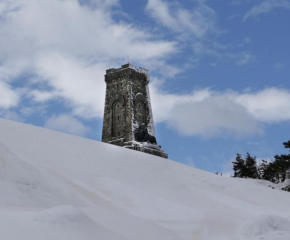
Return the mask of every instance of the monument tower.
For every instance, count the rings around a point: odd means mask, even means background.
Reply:
[[[117,69],[113,68],[106,70],[105,80],[106,84],[106,91],[105,106],[103,124],[102,141],[108,143],[151,154],[166,158],[169,157],[156,142],[155,133],[148,84],[149,84],[149,75],[148,70],[141,68],[137,68],[131,64],[128,63]]]

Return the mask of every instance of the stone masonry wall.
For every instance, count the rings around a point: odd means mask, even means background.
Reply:
[[[126,142],[134,141],[134,127],[138,122],[136,116],[138,109],[136,109],[138,102],[144,103],[145,117],[145,124],[148,125],[149,132],[153,135],[155,135],[151,106],[148,89],[149,77],[147,70],[143,69],[138,69],[130,64],[126,64],[118,69],[108,69],[105,76],[106,88],[105,111],[104,113],[102,141],[111,143],[116,145],[123,146],[125,141]],[[113,108],[117,102],[122,107],[114,114]],[[118,129],[115,134],[114,129]]]

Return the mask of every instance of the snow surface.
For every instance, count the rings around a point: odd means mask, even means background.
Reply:
[[[290,193],[268,187],[269,183],[261,180],[237,179],[223,177],[180,164],[166,159],[82,138],[6,120],[0,119],[0,240],[48,240],[152,240],[234,240],[290,240]]]

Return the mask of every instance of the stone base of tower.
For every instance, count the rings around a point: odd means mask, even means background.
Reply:
[[[147,142],[142,143],[138,142],[126,142],[123,147],[137,151],[138,151],[154,155],[168,159],[168,154],[163,151],[158,145],[146,143]]]
[[[112,139],[114,140],[107,142],[110,144],[116,145],[121,147],[125,147],[125,148],[142,152],[154,155],[168,159],[168,154],[163,151],[159,145],[147,143],[148,142],[142,142],[144,143],[134,141],[126,142],[124,142],[124,138],[120,138],[118,139]]]

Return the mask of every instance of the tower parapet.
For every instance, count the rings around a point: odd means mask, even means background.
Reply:
[[[106,70],[105,80],[106,84],[106,90],[105,107],[103,123],[102,141],[108,143],[148,153],[167,158],[168,156],[157,143],[156,139],[150,98],[148,85],[150,80],[148,69],[138,68],[133,65],[128,63],[129,64],[122,65],[121,68],[113,68]]]

